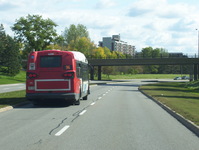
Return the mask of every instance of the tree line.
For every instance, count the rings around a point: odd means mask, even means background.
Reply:
[[[106,47],[97,47],[91,39],[88,31],[85,25],[79,24],[76,25],[72,24],[68,27],[66,27],[62,33],[58,34],[55,28],[58,26],[55,22],[50,19],[45,19],[38,15],[28,15],[28,16],[17,19],[15,23],[11,28],[14,33],[14,37],[9,36],[5,31],[2,23],[0,26],[0,73],[4,73],[13,76],[19,73],[22,64],[22,60],[27,58],[28,54],[33,50],[38,51],[49,49],[58,49],[66,51],[70,50],[83,52],[87,56],[85,57],[102,59],[111,58],[123,58],[123,59],[131,57],[120,52],[112,51]],[[160,73],[162,68],[158,66],[142,66],[138,67],[126,67],[129,68],[123,72],[127,73]],[[149,57],[155,58],[161,55],[167,55],[167,53],[164,49],[160,48],[153,49],[152,47],[142,48],[142,52],[138,55],[142,55],[144,58]],[[119,67],[115,70],[110,71],[110,69],[104,67],[104,72],[110,72],[114,73],[120,70]],[[144,72],[140,70],[145,70]]]

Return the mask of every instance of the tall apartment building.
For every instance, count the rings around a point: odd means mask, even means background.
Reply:
[[[103,40],[101,41],[99,41],[99,46],[103,47],[107,47],[108,48],[112,51],[116,51],[121,52],[125,54],[130,54],[128,55],[134,56],[135,54],[135,46],[131,45],[128,45],[127,42],[121,41],[120,39],[120,35],[112,35],[112,37],[103,37]]]

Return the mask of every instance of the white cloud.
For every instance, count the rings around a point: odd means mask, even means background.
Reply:
[[[168,51],[178,51],[182,50],[185,52],[194,51],[197,47],[197,33],[194,28],[199,28],[199,10],[193,4],[177,3],[169,3],[168,0],[126,0],[125,2],[118,0],[101,0],[97,1],[85,0],[55,0],[45,1],[31,0],[31,6],[29,1],[25,0],[11,1],[13,0],[0,0],[0,14],[1,16],[0,23],[3,23],[7,31],[11,32],[10,27],[14,24],[16,19],[27,16],[29,14],[36,14],[41,15],[45,18],[49,18],[58,24],[57,31],[60,33],[71,24],[76,24],[80,23],[86,26],[90,34],[91,39],[95,41],[96,45],[101,40],[103,36],[112,36],[112,34],[120,34],[122,40],[134,45],[138,51],[147,46],[168,48]]]
[[[96,4],[96,8],[101,8],[99,9],[108,8],[115,6],[117,4],[112,0],[101,0]]]
[[[192,31],[196,28],[193,27],[198,25],[198,20],[199,16],[199,12],[195,6],[182,3],[171,4],[164,0],[142,0],[133,2],[126,13],[127,17],[131,18],[137,25],[141,26],[141,30],[137,30],[137,35],[141,35],[144,37],[138,36],[138,39],[143,41],[139,44],[153,46],[157,47],[157,46],[165,48],[172,51],[179,51],[190,52],[190,49],[195,49],[197,37],[192,35],[196,34]],[[180,36],[173,36],[174,34]]]

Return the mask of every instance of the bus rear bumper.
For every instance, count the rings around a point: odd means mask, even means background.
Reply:
[[[57,99],[72,100],[77,100],[79,98],[79,94],[75,93],[26,93],[26,98],[31,101],[35,100],[44,99]]]

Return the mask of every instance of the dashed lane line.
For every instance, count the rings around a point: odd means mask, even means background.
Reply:
[[[79,112],[79,115],[83,115],[87,110],[83,110],[80,114]]]
[[[59,136],[63,134],[63,133],[71,126],[67,125],[65,126],[59,131],[55,134],[55,136]]]

